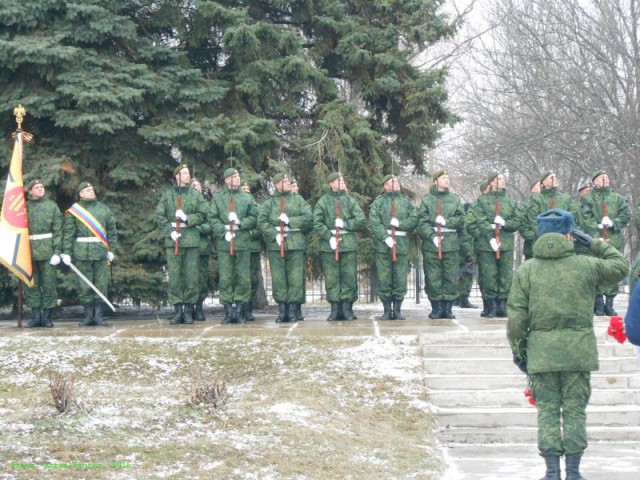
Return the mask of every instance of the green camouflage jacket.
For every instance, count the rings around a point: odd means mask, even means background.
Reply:
[[[180,188],[175,186],[165,191],[161,198],[156,210],[156,221],[159,228],[164,232],[165,236],[164,244],[166,248],[173,248],[175,244],[171,237],[171,232],[175,231],[177,226],[176,222],[175,213],[178,209],[178,199],[180,198],[181,204],[181,208],[187,216],[187,220],[186,225],[181,225],[179,244],[179,248],[191,248],[200,246],[200,232],[196,227],[206,222],[207,218],[207,203],[201,193],[189,186]]]
[[[410,235],[416,228],[418,221],[417,210],[413,203],[408,197],[404,196],[399,192],[385,192],[377,197],[371,205],[369,213],[369,225],[373,235],[373,246],[375,251],[379,253],[389,253],[391,250],[384,241],[387,237],[391,236],[391,228],[389,224],[391,218],[392,202],[395,202],[395,217],[399,220],[399,225],[396,230],[396,253],[405,255],[409,253],[410,245]]]
[[[80,242],[76,240],[79,238],[95,238],[95,235],[79,220],[71,214],[67,212],[65,218],[63,229],[63,241],[62,245],[63,253],[70,255],[74,260],[91,261],[102,260],[107,258],[107,250],[106,246],[98,242]],[[80,200],[76,202],[84,208],[104,227],[109,245],[109,250],[115,252],[117,241],[117,235],[115,219],[110,209],[104,204],[96,200]]]
[[[248,245],[248,250],[253,253],[260,253],[264,250],[263,241],[263,237],[262,233],[258,229],[256,224],[256,228],[250,232],[249,236]],[[259,212],[260,206],[256,201],[254,197],[254,202],[256,211]]]
[[[553,208],[566,210],[573,214],[575,223],[578,224],[580,217],[580,208],[578,202],[565,193],[560,191],[555,187],[547,189],[543,189],[539,194],[531,195],[525,217],[521,228],[525,233],[524,238],[532,237],[531,240],[534,241],[538,239],[537,230],[537,216]]]
[[[507,195],[505,189],[497,192],[493,191],[479,197],[470,210],[468,229],[475,241],[475,247],[477,251],[493,251],[489,241],[496,236],[496,232],[492,227],[493,221],[497,214],[503,217],[506,223],[500,231],[500,251],[512,251],[514,248],[514,233],[519,229],[520,223],[518,204],[515,199]]]
[[[231,210],[230,205],[231,198],[233,195],[234,210],[242,224],[234,227],[234,249],[238,251],[250,251],[252,230],[255,232],[257,221],[257,206],[251,194],[245,193],[238,189],[232,191],[226,186],[214,195],[212,200],[208,218],[213,230],[215,241],[215,246],[217,251],[229,251],[230,247],[230,242],[225,241],[225,235],[227,231],[225,227],[229,225],[228,216]]]
[[[320,246],[321,252],[333,252],[330,245],[330,241],[331,237],[335,236],[335,221],[337,217],[337,207],[339,201],[340,203],[340,216],[344,223],[344,227],[341,231],[339,249],[344,252],[357,251],[357,232],[363,231],[366,227],[366,218],[363,211],[355,198],[349,195],[344,191],[334,192],[330,191],[319,199],[313,211],[314,220],[313,225],[314,230],[318,235],[321,241]]]
[[[259,209],[258,216],[258,229],[264,236],[266,242],[267,250],[272,251],[276,251],[280,249],[277,243],[276,238],[280,231],[281,200],[284,200],[284,211],[287,215],[289,219],[289,229],[286,233],[284,251],[306,250],[307,246],[305,234],[311,231],[313,219],[312,210],[305,200],[299,195],[289,192],[282,193],[276,190],[272,196],[265,201]]]
[[[459,197],[451,193],[447,190],[443,192],[438,192],[432,188],[432,192],[424,196],[418,211],[418,221],[417,232],[422,240],[422,251],[425,252],[433,253],[438,251],[433,242],[433,238],[437,237],[437,226],[435,222],[438,215],[437,201],[440,201],[440,214],[445,218],[446,224],[442,229],[442,251],[446,252],[459,251],[460,246],[459,235],[465,225],[465,215],[463,207]]]
[[[49,260],[54,254],[59,255],[62,249],[63,227],[64,218],[56,203],[44,197],[37,199],[29,199],[26,205],[28,220],[29,235],[32,237],[37,236],[30,240],[32,261],[38,261]],[[38,236],[52,234],[50,238],[36,238]]]
[[[597,285],[619,282],[628,273],[629,263],[615,247],[598,240],[591,242],[591,256],[575,255],[572,241],[557,233],[550,233],[542,236],[536,241],[533,248],[534,258],[524,262],[515,274],[508,300],[508,312],[507,335],[513,353],[526,358],[529,373],[572,371],[594,371],[599,368],[596,341],[593,325],[593,303]]]
[[[612,191],[608,188],[595,188],[582,198],[581,207],[581,218],[584,223],[581,228],[595,238],[602,238],[603,232],[598,227],[603,217],[603,207],[606,206],[607,215],[613,222],[613,227],[607,228],[607,234],[608,242],[619,250],[622,250],[623,242],[623,229],[628,225],[630,218],[629,206],[626,200],[620,195]]]

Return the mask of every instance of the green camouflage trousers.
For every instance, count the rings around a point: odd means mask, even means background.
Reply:
[[[513,275],[513,251],[508,251],[500,252],[500,259],[496,259],[495,252],[489,252],[483,251],[478,253],[479,277],[479,283],[484,297],[488,299],[507,299],[510,291]]]
[[[251,272],[250,268],[251,252],[235,250],[233,257],[227,250],[218,250],[218,256],[219,280],[219,295],[220,303],[225,304],[235,303],[237,304],[250,302],[251,297]]]
[[[471,291],[473,283],[473,275],[466,273],[457,273],[458,283],[458,296],[464,296],[469,297]],[[461,268],[465,265],[464,263],[459,267]]]
[[[250,297],[250,301],[255,303],[257,298],[257,293],[260,279],[259,274],[261,266],[261,256],[260,252],[251,252],[250,257],[250,267],[251,275],[250,284],[251,292]]]
[[[25,301],[28,306],[32,308],[49,309],[56,307],[57,295],[56,267],[50,264],[48,260],[32,261],[34,286],[32,287],[25,287],[24,291]]]
[[[409,263],[407,254],[396,254],[396,261],[393,262],[389,253],[375,253],[375,260],[378,283],[378,295],[381,301],[386,302],[394,300],[403,300],[407,292],[407,279],[409,272]]]
[[[538,447],[541,455],[581,455],[587,446],[586,419],[586,409],[591,393],[590,372],[548,372],[546,373],[530,374],[532,385],[533,395],[538,413]]]
[[[180,247],[179,255],[174,255],[174,248],[167,248],[166,250],[168,277],[168,300],[170,304],[195,304],[198,299],[200,288],[199,281],[200,273],[200,259],[199,250],[196,245],[195,247]]]
[[[322,252],[322,263],[327,299],[330,302],[336,302],[345,301],[354,302],[358,299],[357,276],[357,254],[354,250],[353,252],[340,252],[339,262],[335,260],[335,253]]]
[[[442,252],[442,260],[438,260],[437,253],[427,252],[423,252],[423,265],[425,277],[425,290],[430,300],[445,300],[450,301],[455,300],[458,296],[457,273],[459,269],[459,251]]]
[[[272,295],[274,300],[278,303],[304,303],[304,253],[302,250],[298,251],[286,251],[284,258],[280,257],[280,251],[268,250],[268,257],[271,271],[272,287]]]
[[[108,292],[108,272],[109,268],[106,259],[93,261],[89,260],[76,260],[75,265],[95,286],[100,292],[107,296]],[[79,295],[79,301],[82,305],[97,302],[102,302],[99,296],[82,280],[76,275],[78,283]]]
[[[198,298],[198,302],[203,301],[207,298],[208,292],[208,273],[210,257],[209,255],[204,255],[200,254],[199,257],[198,285],[199,287]]]

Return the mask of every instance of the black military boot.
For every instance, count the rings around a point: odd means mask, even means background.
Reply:
[[[566,469],[566,480],[586,480],[581,475],[579,470],[581,458],[581,456],[577,455],[568,455],[565,457]]]
[[[442,314],[443,306],[443,301],[437,300],[430,300],[430,301],[432,308],[431,313],[427,316],[431,319],[437,319],[441,318]]]
[[[454,301],[452,300],[448,300],[443,302],[444,304],[444,310],[443,310],[441,318],[454,319],[456,318],[452,311],[452,309]]]
[[[184,305],[184,323],[187,324],[193,324],[194,322],[194,308],[193,304],[189,303],[185,304]]]
[[[302,313],[301,303],[296,303],[296,310],[295,317],[296,321],[304,321],[304,317]]]
[[[349,321],[352,320],[356,320],[357,317],[354,314],[352,308],[352,302],[348,301],[343,301],[342,304],[342,310],[344,318],[344,319]]]
[[[282,302],[281,302],[277,304],[278,306],[278,315],[275,321],[277,323],[283,323],[287,322],[287,304]]]
[[[79,326],[83,327],[90,326],[93,324],[93,305],[91,304],[85,304],[83,305],[84,311],[84,317],[83,321],[79,323]]]
[[[392,305],[391,301],[384,301],[382,302],[383,306],[383,315],[381,316],[381,320],[392,320],[393,318],[392,309]]]
[[[497,300],[495,299],[487,299],[487,311],[486,318],[493,318],[497,317]]]
[[[496,306],[496,313],[497,317],[502,318],[506,318],[507,316],[506,299],[497,299],[495,300]]]
[[[338,320],[340,315],[339,302],[330,302],[331,307],[331,311],[328,317],[327,316],[327,321],[336,321]]]
[[[195,305],[194,311],[194,315],[193,316],[195,321],[204,321],[206,320],[203,308],[203,301],[198,301]]]
[[[464,295],[459,297],[459,304],[460,308],[464,308],[471,309],[477,308],[477,306],[473,304],[470,303],[468,295]]]
[[[224,304],[224,308],[225,316],[222,321],[221,324],[227,324],[232,323],[233,319],[233,313],[232,309],[233,305],[228,303],[229,304]]]
[[[244,317],[246,321],[255,321],[255,317],[252,310],[253,306],[253,302],[250,301],[245,304],[244,313]]]
[[[288,321],[293,322],[297,321],[296,320],[296,303],[287,303],[287,315]]]
[[[613,306],[615,295],[611,296],[606,296],[606,297],[604,309],[604,314],[607,316],[616,316],[617,312],[615,311]]]
[[[488,300],[484,297],[482,297],[483,307],[483,309],[480,314],[481,317],[486,317],[489,310],[488,309]]]
[[[245,313],[244,315],[246,303],[239,303],[236,308],[235,323],[244,324],[245,322]]]
[[[604,312],[605,308],[604,300],[602,295],[596,295],[595,299],[594,308],[594,314],[597,316],[604,316]]]
[[[397,320],[404,320],[405,318],[401,311],[401,307],[403,302],[403,299],[397,299],[393,301],[393,318]]]
[[[540,480],[561,480],[560,456],[556,455],[547,455],[543,457],[546,464],[546,475]]]
[[[41,309],[37,308],[32,308],[31,313],[31,318],[28,323],[27,322],[26,328],[34,328],[43,327],[42,321],[41,317],[42,313]]]
[[[44,309],[43,312],[42,318],[43,322],[43,326],[47,328],[51,328],[54,326],[52,322],[52,309]]]
[[[94,323],[97,326],[103,326],[105,327],[110,325],[104,320],[104,304],[101,302],[97,302],[95,306],[95,310]]]
[[[170,325],[183,324],[185,319],[184,318],[183,307],[181,303],[177,303],[179,304],[174,304],[174,316],[170,319]]]

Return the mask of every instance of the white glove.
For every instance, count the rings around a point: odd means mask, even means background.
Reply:
[[[437,236],[432,239],[434,244],[436,248],[439,248],[439,243],[438,238]]]
[[[276,241],[278,246],[282,246],[281,245],[283,241],[283,238],[287,236],[286,234],[282,235],[278,234],[276,236]]]
[[[226,232],[224,237],[227,242],[231,242],[231,240],[235,237],[235,233],[227,232]]]
[[[384,241],[386,245],[390,248],[393,248],[396,242],[394,240],[391,236],[387,236]]]
[[[113,261],[115,257],[114,253],[110,251],[108,251],[107,254],[107,258],[109,262],[113,262]]]
[[[497,252],[500,246],[500,244],[497,240],[496,238],[491,238],[490,243],[491,248],[495,251],[493,252]]]
[[[184,222],[188,221],[187,220],[187,216],[183,210],[182,209],[178,209],[175,214],[176,218],[181,220]]]
[[[500,226],[500,227],[504,227],[506,222],[505,222],[504,218],[499,215],[495,216],[493,223]]]
[[[613,222],[608,216],[604,216],[601,221],[602,225],[608,228],[610,228],[613,226]]]
[[[287,224],[289,224],[289,218],[286,213],[282,212],[279,217],[279,219],[282,223]]]
[[[68,266],[71,264],[71,259],[70,255],[66,254],[61,254],[60,257],[63,263]]]
[[[339,217],[335,219],[335,227],[340,229],[344,228],[344,224],[343,220]]]
[[[51,257],[50,262],[50,264],[54,266],[55,266],[59,265],[61,261],[61,257],[59,255],[55,254]]]
[[[228,217],[228,221],[236,225],[239,225],[240,223],[240,222],[236,213],[232,211],[232,212],[229,213]]]
[[[399,222],[397,218],[396,217],[392,217],[390,221],[390,226],[398,228],[399,226]]]
[[[331,237],[329,241],[331,249],[334,250],[336,250],[337,246],[337,241],[336,237]]]
[[[172,240],[175,242],[177,241],[177,239],[181,237],[181,233],[179,233],[176,231],[172,231],[170,235]]]
[[[438,215],[435,220],[436,224],[438,224],[442,226],[446,226],[446,221],[442,215]]]
[[[604,228],[602,223],[601,223],[597,225],[598,230],[602,230]]]
[[[229,224],[225,224],[224,227],[226,231],[230,231],[231,227]]]

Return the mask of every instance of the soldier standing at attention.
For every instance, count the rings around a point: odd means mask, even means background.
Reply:
[[[488,181],[484,180],[479,186],[481,194],[476,201],[472,203],[465,215],[465,223],[467,231],[473,240],[473,245],[478,274],[477,280],[483,303],[483,309],[480,314],[481,317],[486,317],[488,312],[488,307],[487,296],[483,282],[484,278],[481,271],[482,266],[478,261],[480,249],[479,246],[480,243],[488,241],[487,239],[475,240],[474,236],[478,235],[474,230],[475,226],[472,219],[478,204],[479,199],[488,194],[491,188]]]
[[[524,241],[523,244],[523,253],[525,260],[527,260],[533,257],[533,244],[536,238],[536,232],[527,218],[528,211],[535,197],[540,193],[541,189],[540,179],[538,178],[530,185],[530,196],[520,204],[519,212],[520,228],[519,232]]]
[[[469,216],[467,215],[471,205],[468,201],[462,205],[465,213],[465,225],[461,232],[460,239],[459,264],[460,268],[457,273],[458,283],[458,297],[453,305],[462,308],[476,308],[476,305],[470,303],[469,298],[473,283],[474,265],[474,241],[468,230],[468,224]]]
[[[297,305],[296,317],[296,321],[304,321],[304,317],[302,313],[302,304],[306,304],[306,293],[307,259],[307,253],[305,249],[304,256],[304,267],[305,267],[303,279],[304,282],[303,287],[304,298],[302,303]],[[295,177],[290,179],[291,192],[296,195],[299,195],[299,186]]]
[[[31,308],[32,314],[31,320],[27,323],[27,328],[42,327],[53,328],[52,317],[52,309],[56,306],[57,294],[56,266],[60,264],[61,258],[63,217],[56,203],[46,198],[44,184],[40,179],[34,179],[27,186],[28,200],[26,205],[33,270],[33,277],[34,283],[32,287],[26,287],[24,291],[26,304]]]
[[[257,221],[257,207],[253,198],[250,194],[242,192],[240,188],[241,180],[239,172],[234,168],[229,168],[224,171],[223,176],[225,187],[213,196],[209,213],[209,219],[215,238],[218,255],[220,301],[223,305],[225,314],[222,324],[237,323],[245,323],[245,310],[251,298],[250,239],[251,232],[256,229]]]
[[[260,280],[261,258],[261,254],[263,250],[263,240],[262,235],[257,229],[250,231],[248,242],[248,248],[250,253],[251,289],[250,301],[245,305],[244,314],[245,321],[254,321],[255,317],[253,313],[253,307],[257,300],[257,294]],[[248,182],[243,182],[241,186],[241,191],[251,195],[251,190]],[[260,208],[256,202],[256,211]]]
[[[264,202],[259,209],[258,218],[258,228],[265,238],[271,274],[273,297],[278,306],[277,323],[295,321],[298,307],[304,300],[304,286],[306,239],[305,234],[311,231],[313,219],[312,211],[309,205],[298,195],[291,193],[289,178],[284,174],[276,174],[272,179],[275,189],[273,195]]]
[[[508,301],[507,335],[516,365],[529,377],[538,414],[538,449],[546,464],[546,480],[557,480],[561,478],[560,457],[565,455],[567,480],[580,480],[580,461],[587,444],[586,409],[591,393],[590,374],[599,368],[597,343],[593,325],[593,299],[598,285],[610,284],[620,281],[627,273],[629,264],[619,251],[611,245],[574,229],[573,215],[566,211],[557,209],[545,212],[538,217],[537,226],[538,239],[533,246],[534,258],[521,264],[515,275]],[[592,256],[575,255],[570,235],[589,248]]]
[[[440,170],[432,176],[434,184],[429,194],[424,196],[418,211],[418,233],[422,239],[422,248],[425,279],[425,290],[433,308],[429,315],[430,319],[445,318],[453,319],[452,306],[458,295],[457,288],[457,272],[459,268],[459,234],[464,227],[465,216],[462,204],[459,197],[449,191],[450,180],[446,170]]]
[[[164,232],[168,275],[168,302],[174,305],[174,315],[171,320],[171,324],[193,323],[193,306],[198,300],[200,293],[199,273],[200,247],[200,232],[196,227],[206,222],[207,205],[202,195],[190,186],[191,178],[188,165],[183,163],[177,166],[172,173],[177,184],[164,192],[156,209],[156,219],[158,227]]]
[[[477,244],[478,254],[478,262],[481,266],[480,270],[482,277],[483,288],[487,298],[487,318],[506,317],[506,305],[512,280],[515,242],[514,233],[519,229],[518,208],[517,202],[506,193],[506,182],[504,176],[496,171],[489,175],[487,180],[491,188],[489,193],[479,198],[471,216],[472,230]]]
[[[78,270],[88,278],[100,292],[105,293],[108,287],[108,263],[113,261],[115,257],[114,252],[117,242],[117,235],[115,218],[110,209],[104,204],[97,200],[93,185],[87,182],[81,182],[77,188],[80,200],[72,205],[67,211],[63,229],[62,254],[60,255],[63,263],[68,266],[73,259]],[[85,282],[78,281],[79,302],[84,306],[84,319],[78,326],[109,326],[104,320],[104,305],[102,301]]]
[[[594,187],[591,192],[584,196],[581,206],[581,217],[584,223],[583,230],[595,238],[600,238],[620,251],[623,249],[623,230],[627,225],[630,219],[629,207],[627,201],[619,194],[612,191],[608,174],[604,170],[599,170],[593,175],[592,180]],[[613,305],[614,299],[618,292],[618,281],[605,285],[599,286],[596,292],[594,307],[594,314],[600,316],[604,315],[611,316],[617,315]]]
[[[212,229],[207,220],[195,227],[200,236],[199,251],[199,260],[198,277],[199,291],[197,299],[192,312],[192,318],[197,321],[205,321],[206,318],[204,313],[203,304],[208,295],[208,283],[209,263],[212,247]],[[191,181],[191,187],[204,196],[203,192],[202,185],[198,179],[194,178]]]
[[[331,312],[328,321],[357,319],[352,309],[353,303],[358,297],[357,274],[357,232],[363,231],[366,226],[366,218],[358,202],[347,193],[347,186],[341,173],[335,172],[328,175],[327,181],[331,190],[319,199],[313,211],[314,219],[313,224],[320,241],[321,258],[327,298],[331,305]]]
[[[402,303],[407,292],[407,279],[409,272],[409,261],[408,257],[410,245],[409,235],[413,232],[418,223],[417,211],[412,201],[401,193],[401,187],[398,177],[392,175],[388,175],[383,178],[384,193],[377,197],[370,208],[369,217],[369,225],[373,235],[373,246],[375,253],[375,261],[378,280],[378,295],[383,305],[384,310],[381,320],[405,320],[401,310]]]
[[[578,202],[580,206],[578,224],[584,226],[583,211],[583,206],[585,202],[585,198],[588,193],[592,190],[592,186],[590,181],[582,184],[578,189]],[[575,246],[575,250],[576,254],[584,255],[588,255],[590,254],[589,250],[583,245],[578,242]],[[583,227],[586,232],[587,229]],[[594,311],[595,309],[595,303],[594,305]]]

